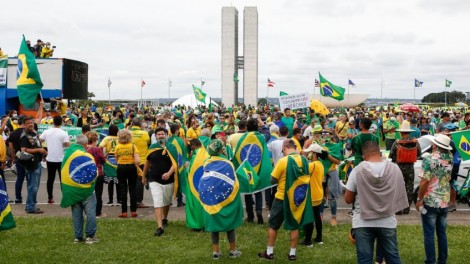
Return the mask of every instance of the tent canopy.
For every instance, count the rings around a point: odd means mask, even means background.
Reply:
[[[202,103],[196,100],[194,93],[192,93],[183,96],[174,101],[171,105],[173,107],[175,107],[177,105],[182,105],[189,106],[193,108],[197,107],[197,106],[202,104]],[[206,96],[205,102],[207,107],[208,106],[209,106],[210,101],[210,97]],[[219,105],[212,100],[212,101],[213,106],[217,106]]]

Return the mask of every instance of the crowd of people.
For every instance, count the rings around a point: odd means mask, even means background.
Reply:
[[[291,233],[289,260],[295,260],[299,229],[305,229],[305,240],[300,244],[310,247],[314,244],[323,244],[323,212],[328,207],[331,211],[330,225],[336,226],[337,203],[345,186],[345,201],[353,205],[351,210],[352,226],[351,236],[356,243],[358,263],[371,263],[374,255],[374,240],[376,245],[376,263],[400,263],[396,232],[397,222],[395,215],[409,214],[413,201],[414,164],[422,155],[421,147],[416,139],[423,135],[433,135],[431,153],[423,158],[423,165],[419,175],[421,182],[417,194],[416,209],[421,212],[423,227],[426,263],[435,263],[434,231],[437,230],[439,263],[444,263],[447,258],[446,217],[448,212],[455,210],[456,192],[451,186],[456,179],[460,161],[458,152],[450,137],[452,131],[470,129],[470,114],[461,109],[447,110],[433,109],[417,112],[401,112],[392,107],[377,107],[335,108],[327,115],[317,114],[313,109],[280,109],[274,105],[221,107],[151,106],[140,107],[127,105],[122,107],[70,106],[57,99],[59,115],[48,110],[42,119],[42,106],[37,118],[21,116],[14,110],[2,119],[1,130],[10,154],[2,156],[3,161],[9,157],[8,166],[16,165],[15,203],[22,203],[21,188],[26,177],[28,190],[25,211],[32,214],[44,213],[35,205],[42,167],[38,164],[44,159],[47,163],[48,177],[47,181],[48,203],[55,203],[52,190],[57,170],[60,179],[64,153],[71,143],[62,126],[82,127],[83,135],[75,141],[94,157],[98,173],[95,186],[96,203],[90,202],[93,212],[83,206],[90,221],[87,226],[85,241],[92,243],[99,241],[95,236],[96,224],[92,217],[103,217],[102,208],[103,184],[108,184],[109,203],[113,204],[113,189],[117,186],[116,197],[121,206],[120,218],[138,217],[137,209],[149,207],[143,203],[145,185],[149,186],[156,218],[155,236],[162,236],[168,224],[168,214],[175,195],[179,206],[203,208],[205,225],[191,227],[212,232],[213,258],[220,259],[219,232],[226,232],[230,246],[230,258],[242,255],[235,245],[235,228],[243,223],[243,212],[241,207],[228,216],[206,204],[205,199],[216,199],[201,184],[223,170],[224,175],[235,175],[237,168],[245,159],[249,161],[260,178],[268,178],[274,186],[263,191],[245,195],[246,222],[254,222],[255,216],[258,224],[264,224],[263,206],[269,210],[267,249],[257,255],[261,258],[273,259],[276,235],[283,223]],[[300,215],[291,225],[292,219],[284,219],[289,199],[289,183],[304,179],[304,175],[309,181],[302,201],[309,205],[292,215]],[[202,166],[204,173],[197,189],[202,203],[198,205],[185,204],[182,198],[191,192],[185,179],[196,164],[198,154],[205,155]],[[17,154],[23,151],[35,156],[36,165],[28,168],[19,163]],[[93,128],[108,127],[110,135],[100,140]],[[47,124],[53,125],[38,136],[34,125]],[[243,148],[255,139],[260,150],[250,155],[253,147]],[[224,205],[235,203],[240,195],[233,186],[234,194]],[[115,160],[115,171],[108,172],[105,167],[111,160]],[[75,243],[84,240],[81,232],[75,232]],[[234,186],[238,186],[238,179],[226,176]],[[263,155],[269,155],[269,165],[260,160]],[[82,224],[78,218],[74,216],[74,228]],[[220,217],[233,221],[219,221]],[[390,160],[384,159],[384,152]],[[213,166],[217,162],[224,165]],[[128,212],[128,195],[130,207]]]

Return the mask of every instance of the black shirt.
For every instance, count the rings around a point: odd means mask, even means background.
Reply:
[[[21,150],[21,135],[23,134],[24,128],[18,128],[11,133],[10,134],[8,140],[8,144],[10,141],[13,145],[15,154],[19,151]]]
[[[147,156],[147,159],[150,163],[149,178],[149,182],[157,182],[164,185],[174,183],[174,173],[170,176],[168,180],[163,180],[162,177],[163,174],[169,171],[172,166],[172,163],[168,151],[162,156],[163,148],[152,152],[151,154]]]
[[[32,149],[42,148],[38,135],[34,132],[30,132],[24,131],[24,133],[22,133],[20,144],[21,148],[25,148]],[[35,158],[38,163],[42,161],[42,154],[40,153],[35,153]]]

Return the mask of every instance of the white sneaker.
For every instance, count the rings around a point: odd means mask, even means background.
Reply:
[[[229,257],[230,258],[236,258],[240,257],[242,253],[240,252],[242,251],[240,251],[236,249],[237,250],[231,251],[230,250]]]
[[[95,236],[93,237],[87,237],[85,243],[87,244],[91,244],[100,242],[100,240]]]

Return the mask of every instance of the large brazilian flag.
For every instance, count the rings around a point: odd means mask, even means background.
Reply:
[[[93,156],[85,151],[85,148],[81,145],[77,144],[73,144],[65,151],[61,169],[62,198],[60,206],[65,208],[84,200],[93,194],[98,171]]]
[[[314,220],[311,201],[310,184],[310,177],[308,161],[304,156],[294,155],[298,157],[302,158],[302,166],[299,167],[296,163],[293,155],[289,155],[288,160],[286,174],[286,181],[284,201],[284,215],[285,219],[284,226],[285,230],[296,230],[311,222]]]
[[[232,163],[224,157],[212,156],[205,161],[203,167],[204,173],[199,182],[198,187],[198,191],[201,202],[204,209],[205,221],[205,230],[209,232],[222,232],[229,231],[236,228],[242,224],[243,220],[243,209],[239,192],[239,183]]]
[[[3,180],[2,176],[0,176],[0,231],[7,230],[16,227],[15,223],[9,202],[8,195],[6,191],[6,187]]]
[[[203,175],[204,171],[203,165],[205,161],[209,158],[209,155],[204,147],[198,148],[200,149],[195,150],[190,162],[189,170],[185,184],[182,183],[183,189],[186,196],[186,223],[189,228],[200,229],[205,228],[205,223],[204,212],[198,191],[199,182]]]
[[[37,66],[34,55],[29,49],[26,43],[24,35],[22,41],[18,55],[17,76],[17,90],[20,103],[27,107],[32,108],[40,91],[43,86],[39,72]]]
[[[234,156],[232,160],[235,168],[239,168],[243,161],[247,160],[256,173],[259,177],[258,183],[253,191],[254,192],[265,189],[273,184],[270,183],[271,173],[273,168],[271,163],[270,154],[267,147],[266,141],[263,135],[257,131],[255,132],[246,132],[240,139],[237,144],[234,152]]]

